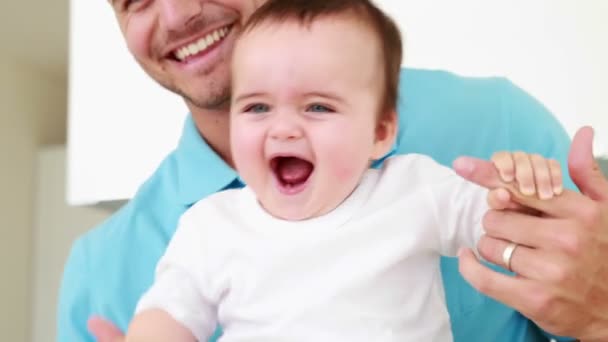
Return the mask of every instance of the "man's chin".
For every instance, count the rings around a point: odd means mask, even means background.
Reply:
[[[220,110],[224,110],[228,111],[230,104],[230,97],[228,93],[222,94],[204,97],[200,97],[196,98],[183,95],[182,96],[186,102],[189,107],[194,107],[203,110],[212,110],[216,111]]]
[[[230,103],[230,88],[226,87],[222,89],[213,89],[213,86],[206,85],[202,85],[198,88],[185,90],[176,88],[165,87],[170,91],[178,95],[183,98],[188,106],[192,109],[192,107],[204,110],[228,110]],[[200,89],[204,89],[208,90],[204,94],[200,94]],[[195,91],[199,91],[198,95]]]

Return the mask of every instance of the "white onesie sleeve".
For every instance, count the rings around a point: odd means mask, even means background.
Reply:
[[[461,246],[471,248],[477,253],[476,245],[483,233],[482,220],[484,215],[488,210],[487,198],[488,190],[465,180],[459,176],[451,169],[435,163],[434,167],[429,165],[432,172],[427,173],[435,178],[429,188],[431,201],[434,205],[433,211],[436,217],[440,246],[440,253],[445,256],[455,256]]]
[[[160,309],[165,311],[177,321],[190,330],[199,341],[207,341],[215,330],[217,322],[216,309],[212,299],[204,293],[203,289],[208,289],[209,285],[206,279],[204,267],[205,249],[206,242],[201,227],[202,222],[196,222],[191,211],[196,210],[196,206],[185,213],[180,220],[179,225],[165,253],[157,265],[154,283],[141,298],[136,309],[136,314],[148,309]]]

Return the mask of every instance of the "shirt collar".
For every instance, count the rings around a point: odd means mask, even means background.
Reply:
[[[182,136],[175,152],[177,161],[178,177],[177,181],[180,201],[189,206],[203,198],[228,187],[233,183],[238,180],[236,172],[227,164],[220,157],[206,142],[197,129],[191,114],[189,114],[185,121]]]

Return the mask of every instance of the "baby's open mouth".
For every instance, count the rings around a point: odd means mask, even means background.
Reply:
[[[290,192],[296,190],[304,185],[310,177],[314,169],[314,165],[310,162],[301,158],[293,156],[280,156],[270,159],[270,166],[280,186],[285,190]]]

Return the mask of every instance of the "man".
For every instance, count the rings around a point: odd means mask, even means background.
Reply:
[[[141,188],[133,200],[102,225],[80,238],[74,245],[65,269],[59,309],[59,341],[92,341],[87,329],[88,318],[98,315],[117,325],[118,329],[99,319],[92,319],[88,325],[101,341],[110,341],[128,326],[138,298],[152,282],[154,267],[173,233],[180,215],[192,204],[212,193],[242,185],[234,171],[228,143],[229,60],[234,40],[245,20],[263,1],[257,0],[111,0],[112,5],[129,49],[138,62],[153,79],[184,98],[191,112],[178,148],[164,160],[157,171]],[[491,234],[479,246],[483,256],[489,261],[510,267],[522,277],[509,278],[475,262],[463,252],[462,272],[478,290],[510,305],[512,309],[477,292],[460,275],[456,259],[442,260],[442,273],[455,341],[537,341],[543,338],[535,323],[550,332],[592,340],[608,336],[606,280],[606,270],[602,265],[607,256],[608,214],[608,187],[592,168],[589,159],[576,160],[576,154],[570,162],[572,178],[587,197],[564,196],[563,202],[551,202],[556,208],[569,207],[567,217],[549,216],[536,218],[488,213],[485,224]],[[519,149],[559,159],[565,166],[569,141],[562,128],[542,105],[504,79],[469,79],[438,71],[404,70],[400,103],[400,133],[393,153],[417,152],[430,155],[443,164],[450,164],[457,156],[465,154],[488,159],[494,151]],[[488,175],[486,165],[478,161],[464,160],[457,168],[462,175],[483,185],[496,180],[496,175]],[[506,250],[509,240],[526,245]],[[431,145],[426,141],[446,141],[441,146]],[[533,323],[517,311],[534,319]]]

